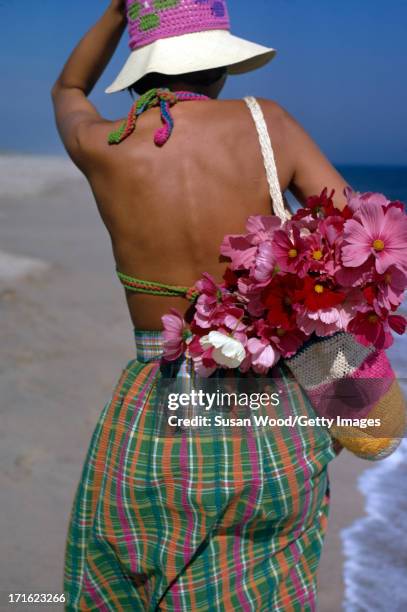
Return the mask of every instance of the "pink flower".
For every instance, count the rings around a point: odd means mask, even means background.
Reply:
[[[253,276],[257,283],[255,284],[267,285],[272,278],[276,267],[276,257],[275,257],[273,244],[266,242],[260,245],[258,251],[255,261]]]
[[[406,319],[401,316],[384,314],[380,316],[375,311],[367,309],[366,312],[358,312],[356,316],[350,323],[348,327],[348,331],[354,334],[357,340],[362,344],[366,346],[372,345],[380,350],[389,348],[393,343],[391,331],[392,330],[401,335],[405,333],[406,327]]]
[[[263,343],[270,344],[284,357],[290,357],[297,353],[297,352],[308,337],[298,329],[287,330],[280,327],[278,328],[268,325],[264,320],[260,319],[254,324],[253,328],[257,336]]]
[[[382,315],[383,311],[394,312],[401,304],[407,284],[407,278],[406,274],[395,267],[391,266],[384,275],[375,275],[371,283],[367,284],[363,289],[363,293],[366,303],[376,311],[378,315]],[[365,307],[360,310],[364,311]]]
[[[220,251],[221,255],[230,259],[230,267],[232,271],[248,269],[253,265],[257,251],[257,245],[253,245],[251,241],[252,237],[248,237],[240,235],[227,235],[223,240]]]
[[[303,333],[309,336],[314,333],[321,337],[328,336],[340,331],[345,331],[352,316],[352,309],[345,304],[341,304],[336,306],[325,308],[315,311],[302,307],[298,307],[297,318],[298,326]]]
[[[363,203],[371,206],[369,207],[386,207],[389,203],[389,201],[383,194],[370,192],[362,193],[351,191],[353,190],[349,188],[345,190],[345,194],[347,198],[347,203],[352,212],[355,213],[359,210]]]
[[[270,342],[260,340],[256,338],[250,338],[247,347],[251,357],[252,367],[255,372],[261,374],[266,374],[270,368],[274,366],[280,358],[280,354]]]
[[[250,216],[247,221],[246,228],[252,238],[251,239],[254,244],[258,245],[273,238],[274,231],[281,226],[281,222],[279,218],[273,215],[265,216],[258,215],[256,216]]]
[[[194,369],[197,374],[202,377],[208,377],[215,372],[218,366],[212,357],[212,350],[204,349],[200,341],[202,336],[195,335],[188,346],[187,353],[192,359],[194,364]]]
[[[201,279],[195,284],[200,293],[199,297],[195,305],[196,309],[194,320],[197,325],[202,328],[208,328],[213,325],[220,324],[223,320],[227,309],[234,306],[236,299],[230,292],[218,285],[210,274],[204,273]]]
[[[277,265],[282,272],[293,273],[297,273],[301,271],[302,265],[301,265],[306,247],[306,243],[300,237],[300,231],[294,224],[287,224],[286,229],[276,231],[274,234],[273,247],[273,253],[275,257]]]
[[[373,206],[367,202],[363,202],[354,218],[347,221],[344,227],[344,240],[342,250],[342,259],[344,266],[355,268],[360,266],[368,260],[373,259],[378,274],[384,274],[389,267],[395,265],[407,270],[407,217],[398,207],[390,207],[385,213],[382,206]]]
[[[280,227],[281,223],[278,217],[271,216],[253,216],[249,217],[246,228],[249,233],[245,235],[227,235],[224,239],[220,251],[223,256],[231,259],[231,270],[250,270],[254,263],[259,245],[266,241],[272,239],[274,231]]]
[[[186,324],[181,314],[175,309],[171,309],[171,314],[167,314],[162,317],[162,321],[164,329],[163,333],[164,343],[163,359],[167,361],[174,361],[180,357],[185,352],[186,346],[186,340],[188,339],[189,333],[186,327]]]
[[[226,312],[223,323],[225,327],[234,332],[244,332],[247,327],[242,321],[244,314],[244,310],[237,308],[231,308]]]
[[[403,299],[404,292],[407,287],[407,275],[397,268],[393,266],[388,268],[385,274],[376,278],[375,283],[377,290],[377,296],[376,298],[378,307],[389,311],[394,310],[400,305]]]

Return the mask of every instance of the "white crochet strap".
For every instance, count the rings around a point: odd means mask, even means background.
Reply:
[[[279,183],[275,159],[270,137],[266,122],[261,108],[255,97],[244,97],[244,99],[251,113],[256,126],[264,162],[264,164],[270,189],[270,194],[272,199],[274,212],[283,222],[291,217],[290,213],[286,210]]]

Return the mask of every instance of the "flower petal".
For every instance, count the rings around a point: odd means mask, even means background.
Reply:
[[[381,206],[373,205],[367,201],[362,203],[357,214],[357,216],[362,224],[368,237],[370,238],[370,246],[374,240],[379,237],[384,226],[384,212]],[[352,219],[348,222],[351,223]]]

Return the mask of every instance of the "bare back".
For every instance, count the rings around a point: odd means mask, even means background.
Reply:
[[[160,125],[159,109],[152,109],[139,118],[135,133],[118,146],[107,146],[108,133],[112,130],[112,123],[105,122],[92,125],[83,136],[86,143],[82,167],[91,185],[100,213],[110,235],[117,267],[128,275],[169,284],[192,285],[204,271],[210,273],[220,281],[226,267],[219,257],[219,248],[225,233],[244,233],[247,219],[250,215],[270,215],[273,211],[259,143],[252,117],[243,100],[179,102],[172,110],[175,126],[172,136],[162,149],[153,143],[153,133]],[[316,171],[306,180],[300,180],[301,166],[297,163],[298,150],[291,134],[289,117],[277,104],[260,100],[272,140],[281,190],[290,187],[301,200],[326,186],[338,189],[338,205],[342,204],[341,191],[346,183],[326,160],[320,165],[321,179]],[[127,292],[127,299],[133,324],[138,329],[162,329],[161,316],[173,306],[184,312],[188,304],[182,299],[131,294]],[[327,185],[329,171],[331,180]]]

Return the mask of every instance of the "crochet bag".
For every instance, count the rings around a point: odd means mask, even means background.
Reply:
[[[315,337],[308,341],[296,355],[283,361],[309,397],[317,415],[334,419],[335,423],[330,430],[331,435],[343,446],[359,457],[371,460],[381,459],[391,454],[398,446],[406,430],[406,406],[403,394],[387,357],[385,351],[361,345],[352,334],[342,332],[326,338]],[[275,160],[268,129],[260,106],[254,97],[245,99],[252,114],[258,134],[275,214],[284,222],[291,216],[285,207],[279,183]],[[351,418],[354,424],[348,424]]]
[[[318,416],[334,419],[335,423],[330,430],[331,435],[344,447],[360,457],[371,460],[377,460],[389,456],[398,446],[406,430],[405,401],[400,387],[385,351],[363,346],[351,334],[342,332],[327,338],[316,338],[310,341],[293,357],[283,360],[308,396]]]

